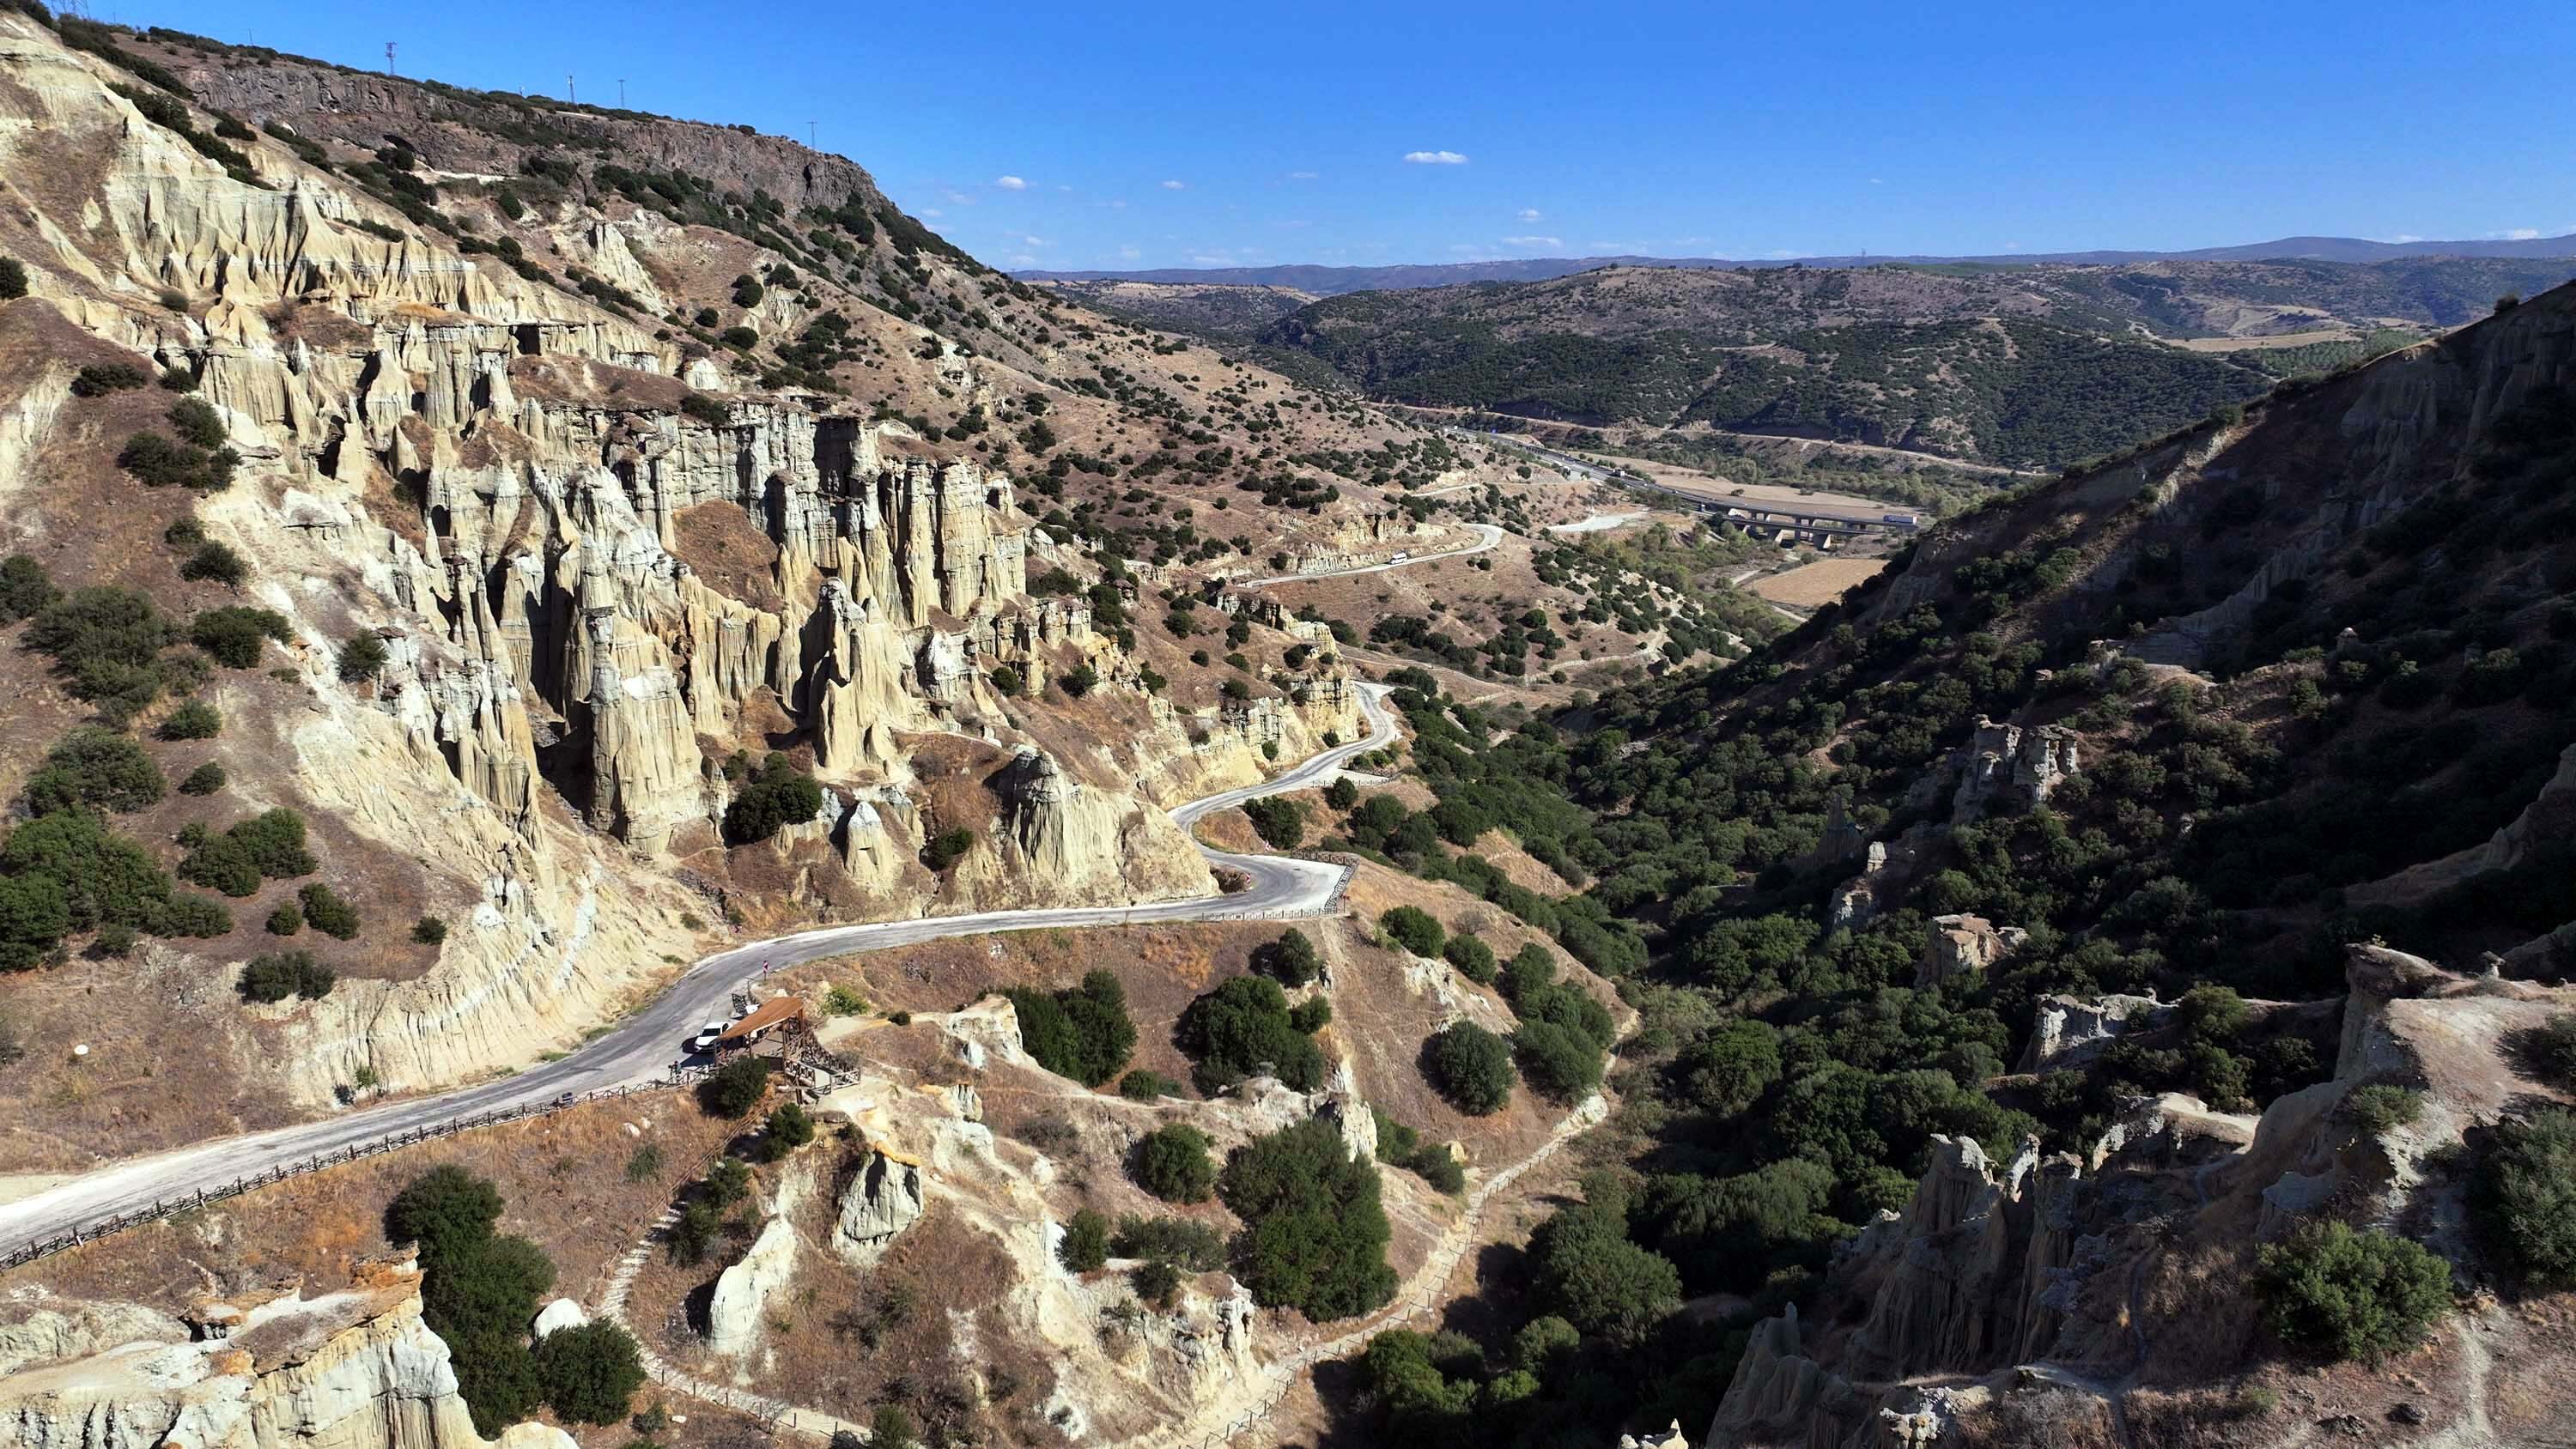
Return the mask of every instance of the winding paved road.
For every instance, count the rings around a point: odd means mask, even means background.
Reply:
[[[1011,910],[825,928],[763,940],[702,958],[649,1004],[562,1058],[504,1077],[424,1097],[398,1100],[306,1124],[217,1140],[104,1167],[0,1208],[0,1246],[49,1239],[81,1226],[290,1163],[466,1116],[545,1101],[560,1095],[651,1080],[665,1074],[685,1039],[705,1022],[729,1015],[734,989],[766,972],[825,957],[999,931],[1308,916],[1329,910],[1346,881],[1347,868],[1317,861],[1226,852],[1200,845],[1211,864],[1245,873],[1250,887],[1232,894],[1126,906]],[[1352,758],[1396,741],[1384,685],[1361,685],[1361,707],[1371,729],[1366,738],[1327,749],[1272,779],[1185,803],[1170,812],[1185,831],[1206,815],[1256,798],[1328,782]]]

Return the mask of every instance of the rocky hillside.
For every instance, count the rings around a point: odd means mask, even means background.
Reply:
[[[2162,262],[2113,267],[1944,265],[1714,270],[1616,267],[1559,279],[1327,297],[1279,320],[1257,340],[1319,357],[1371,395],[1423,406],[1482,409],[1563,423],[1690,425],[1884,444],[2009,465],[2065,465],[2117,450],[2262,390],[2274,377],[2331,367],[2484,314],[2498,296],[2539,290],[2567,279],[2568,262],[2435,258],[2361,266],[2321,262]],[[2156,340],[2241,339],[2249,350],[2179,350]],[[1191,299],[1161,300],[1174,326]],[[2254,348],[2267,338],[2300,344],[2278,353]]]
[[[0,1170],[47,1170],[307,1114],[351,1092],[451,1083],[565,1043],[731,927],[1201,894],[1213,885],[1198,853],[1155,806],[1260,775],[1360,729],[1333,628],[1227,588],[1228,580],[1474,541],[1434,500],[1397,510],[1408,489],[1512,479],[1420,432],[1198,348],[1169,344],[1009,283],[897,213],[856,165],[736,130],[385,80],[270,53],[0,13],[5,293],[0,299],[0,554],[8,558],[0,667],[18,704],[0,782],[19,819],[0,860],[0,1006],[8,1047],[105,1035],[192,1043],[180,1090],[148,1069],[76,1080],[59,1060],[1,1072]]]
[[[1562,840],[1597,873],[1586,898],[1642,928],[1633,946],[1568,934],[1641,1011],[1601,1169],[1531,1240],[1521,1293],[1494,1287],[1472,1341],[1383,1339],[1364,1365],[1393,1429],[1548,1444],[1572,1426],[1711,1424],[1719,1444],[2272,1444],[2342,1434],[2390,1444],[2547,1443],[2567,1431],[2544,1382],[2567,1362],[2563,1324],[2576,1269],[2553,1205],[2574,1191],[2576,999],[2559,986],[2576,960],[2567,821],[2576,764],[2569,644],[2576,620],[2576,288],[2562,288],[2375,363],[2291,386],[2094,470],[2022,488],[1930,531],[1897,566],[1729,670],[1621,693],[1509,741],[1511,775],[1561,783],[1571,815],[1441,781],[1442,807],[1525,809],[1524,838]]]

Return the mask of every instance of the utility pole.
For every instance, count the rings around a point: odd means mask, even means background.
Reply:
[[[626,83],[625,78],[618,78],[619,96],[619,109],[625,109],[626,100],[624,87]]]
[[[819,149],[818,136],[816,128],[817,123],[809,118],[809,149]]]
[[[385,45],[388,75],[398,75],[399,71],[396,62],[396,42],[388,41]]]
[[[577,94],[574,82],[574,76],[568,72],[567,79],[567,95],[569,103],[577,104]]]

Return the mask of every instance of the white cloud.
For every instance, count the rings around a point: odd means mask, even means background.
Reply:
[[[1295,180],[1313,180],[1319,178],[1319,173],[1311,170],[1299,170],[1287,173],[1288,179]]]
[[[1161,188],[1170,191],[1178,191],[1187,189],[1187,183],[1173,179],[1168,179],[1159,183]]]
[[[1446,150],[1431,151],[1427,150],[1418,150],[1404,154],[1403,161],[1413,164],[1442,165],[1466,165],[1469,159],[1463,154]]]
[[[1561,239],[1553,236],[1531,235],[1507,236],[1500,239],[1505,245],[1522,248],[1560,248],[1564,245]]]
[[[2516,241],[2538,239],[2543,234],[2538,229],[2525,227],[2508,229],[2489,233],[2491,239]]]
[[[1140,249],[1132,245],[1122,245],[1118,250],[1118,254],[1123,260],[1133,261],[1141,258],[1142,254]]]
[[[1228,265],[1234,260],[1230,255],[1222,251],[1211,253],[1193,253],[1189,255],[1188,260],[1205,265]]]
[[[1117,199],[1113,199],[1106,203],[1110,209],[1122,210],[1126,208],[1128,203],[1122,197]]]
[[[2425,240],[2422,236],[2414,234],[2401,234],[2370,239],[2391,244],[2406,244]]]
[[[1037,264],[1039,259],[1034,256],[1025,254],[1015,254],[1005,258],[1008,264],[1016,266],[1033,266]]]
[[[1766,258],[1778,260],[1793,259],[1802,254],[1794,249],[1775,249],[1766,253]],[[2007,244],[2006,250],[2018,250],[2018,244]]]
[[[1053,244],[1045,239],[1032,235],[1022,237],[1021,242],[1023,246],[1034,249],[1047,247]]]
[[[992,184],[997,188],[1009,191],[1019,191],[1027,189],[1029,183],[1019,176],[1006,174],[997,178]]]
[[[1535,208],[1524,208],[1517,212],[1517,218],[1524,222],[1535,222],[1542,219],[1542,212]]]
[[[1868,184],[1874,186],[1879,186],[1884,184],[1883,179],[1878,177],[1872,177],[1868,179]]]
[[[943,212],[935,208],[922,208],[919,213],[922,218],[936,220],[944,216]]]

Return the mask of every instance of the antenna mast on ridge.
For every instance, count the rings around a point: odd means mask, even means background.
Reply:
[[[396,42],[388,41],[385,45],[388,75],[399,75],[396,61]]]

